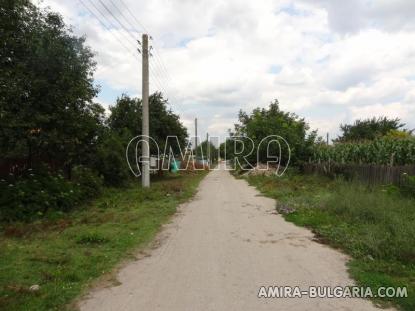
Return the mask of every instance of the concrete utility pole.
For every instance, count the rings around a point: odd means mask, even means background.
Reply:
[[[148,35],[143,33],[142,38],[142,110],[142,133],[143,137],[142,148],[142,187],[145,188],[150,187],[150,161],[149,138],[149,60],[148,39]]]
[[[210,160],[210,150],[209,137],[209,133],[207,133],[206,136],[207,148],[206,146],[207,160],[209,166]]]
[[[195,152],[197,152],[198,141],[197,138],[197,118],[195,118]]]
[[[327,131],[327,145],[329,145],[329,133]]]

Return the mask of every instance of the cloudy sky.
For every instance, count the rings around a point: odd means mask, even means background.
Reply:
[[[162,90],[170,100],[172,109],[181,116],[190,133],[194,131],[193,121],[196,116],[199,120],[199,135],[211,134],[223,137],[236,121],[239,109],[250,111],[256,107],[265,107],[274,99],[279,99],[282,109],[302,115],[322,136],[328,131],[332,137],[337,136],[339,124],[373,116],[400,117],[410,129],[415,128],[415,0],[256,0],[44,0],[41,4],[61,13],[77,35],[86,35],[88,43],[97,54],[96,83],[102,86],[98,101],[107,107],[113,104],[118,96],[124,93],[134,96],[141,96],[141,63],[135,52],[134,37],[140,38],[142,31],[148,31],[153,38],[154,55],[152,59],[151,90]],[[100,23],[90,11],[100,18]],[[118,25],[119,20],[125,29]]]

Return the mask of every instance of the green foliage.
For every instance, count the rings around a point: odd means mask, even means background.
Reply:
[[[125,147],[122,142],[123,140],[119,135],[114,132],[108,130],[102,136],[98,144],[98,147],[93,164],[95,168],[103,178],[106,185],[111,186],[121,186],[126,184],[129,179],[129,175],[128,168],[125,156]]]
[[[70,166],[83,154],[92,148],[103,118],[103,109],[98,105],[90,103],[98,91],[93,85],[92,75],[95,67],[91,50],[84,45],[85,39],[74,36],[58,14],[37,9],[30,1],[23,0],[3,1],[0,13],[0,25],[2,40],[0,47],[0,125],[0,151],[3,157],[27,159],[32,167],[38,159],[52,159]]]
[[[135,186],[122,189],[109,189],[87,208],[78,209],[56,220],[42,219],[30,224],[13,223],[0,226],[0,295],[0,309],[17,311],[38,310],[66,310],[69,303],[106,273],[110,273],[119,262],[137,253],[137,248],[144,247],[152,240],[160,228],[176,210],[178,205],[191,197],[195,193],[200,180],[206,175],[204,171],[190,173],[153,181],[151,191]],[[29,287],[34,284],[40,284],[40,290],[36,293],[30,292]],[[151,200],[144,199],[151,195]]]
[[[390,131],[394,131],[398,130],[404,126],[404,124],[400,123],[400,119],[388,119],[387,117],[383,117],[375,118],[361,120],[356,120],[353,125],[343,124],[340,127],[342,133],[337,140],[339,142],[361,141],[366,140],[373,140],[387,135]]]
[[[405,195],[410,196],[415,198],[415,176],[412,176],[405,174],[403,180],[403,182],[400,188],[401,192]]]
[[[398,139],[410,138],[413,132],[412,131],[400,130],[391,130],[384,136],[386,137]]]
[[[84,198],[94,198],[101,194],[103,189],[103,178],[97,175],[92,169],[80,165],[75,167],[74,168],[72,174],[72,179],[71,181],[80,187],[81,196]]]
[[[111,117],[106,121],[103,107],[92,102],[98,91],[93,82],[95,63],[92,52],[85,44],[85,38],[74,36],[69,26],[65,25],[61,16],[48,10],[39,9],[28,0],[5,0],[0,5],[0,30],[2,42],[0,47],[0,161],[6,160],[34,170],[29,174],[1,182],[0,204],[1,220],[28,220],[42,216],[51,211],[67,212],[82,201],[100,195],[103,185],[120,186],[127,183],[129,175],[125,157],[125,149],[129,140],[134,136],[141,134],[141,101],[124,96],[118,99],[116,106],[111,108]],[[186,130],[177,116],[169,109],[167,100],[158,92],[150,96],[150,133],[162,148],[167,135],[177,135],[183,148],[187,138]],[[60,175],[41,170],[45,163],[55,170],[64,170],[67,181]]]
[[[404,264],[409,264],[413,263],[415,256],[415,245],[413,242],[415,238],[415,228],[412,223],[415,219],[414,201],[385,193],[382,188],[368,189],[367,187],[352,183],[344,182],[337,184],[333,194],[322,200],[323,211],[331,215],[331,217],[337,217],[355,229],[347,234],[353,234],[345,247],[348,247],[353,256],[358,257],[370,256],[380,260],[389,259],[400,262]]]
[[[249,115],[241,110],[239,114],[239,124],[236,124],[234,133],[231,133],[231,138],[227,142],[226,151],[228,160],[234,157],[235,144],[234,146],[235,139],[232,137],[243,137],[239,139],[245,142],[245,151],[242,155],[246,155],[252,148],[251,138],[255,146],[254,152],[248,158],[251,165],[257,162],[257,149],[259,146],[259,161],[264,162],[268,161],[267,150],[268,141],[264,141],[260,146],[260,142],[265,138],[271,135],[277,135],[281,137],[279,141],[281,149],[281,165],[285,165],[288,160],[289,152],[288,147],[284,140],[287,142],[291,151],[291,163],[297,163],[306,160],[311,153],[313,144],[317,138],[316,132],[307,133],[309,127],[305,120],[292,113],[281,111],[277,99],[266,109],[257,108]],[[269,146],[269,154],[279,156],[279,145],[272,142]],[[236,142],[237,151],[238,149],[238,143]]]
[[[29,221],[47,216],[48,214],[69,212],[84,201],[97,197],[102,192],[102,178],[98,177],[91,169],[80,166],[76,166],[73,171],[73,179],[70,181],[66,179],[59,173],[55,174],[50,173],[46,168],[35,170],[30,169],[21,176],[15,176],[10,174],[7,179],[0,179],[0,221]]]
[[[206,140],[204,141],[198,145],[198,147],[196,151],[196,156],[201,159],[202,157],[206,160],[209,153],[210,158],[210,161],[215,164],[218,160],[218,148],[216,148],[210,141],[209,144]]]
[[[80,187],[66,180],[59,174],[54,176],[45,171],[37,172],[30,170],[27,175],[16,178],[12,178],[8,181],[4,180],[0,180],[0,221],[7,221],[23,220],[27,221],[42,217],[49,211],[56,212],[66,212],[72,209],[82,199],[82,193]]]
[[[150,131],[150,135],[157,143],[160,149],[160,153],[164,151],[165,144],[167,136],[177,136],[181,148],[185,147],[188,135],[186,129],[180,121],[179,116],[173,113],[168,107],[168,102],[161,93],[157,92],[149,96],[150,116],[149,114]],[[142,134],[142,106],[141,99],[128,97],[126,94],[121,97],[117,99],[116,105],[110,108],[111,114],[108,120],[108,124],[111,129],[119,134],[128,131],[131,136],[129,139]],[[179,153],[179,147],[173,144],[172,148],[175,153]],[[151,151],[156,152],[154,146],[150,145]]]
[[[408,286],[408,298],[386,298],[381,301],[391,300],[405,310],[415,310],[415,283],[413,278],[415,271],[415,229],[414,225],[415,218],[414,199],[404,197],[397,191],[391,191],[382,187],[369,188],[360,184],[330,179],[326,177],[311,175],[300,175],[285,175],[281,178],[262,176],[251,176],[247,178],[250,184],[257,186],[264,194],[277,200],[277,208],[287,220],[299,225],[311,228],[322,242],[327,243],[343,250],[354,258],[349,262],[350,272],[360,286],[370,286],[373,292],[381,286]]]
[[[142,129],[142,106],[140,98],[132,98],[127,95],[123,94],[119,99],[118,97],[115,105],[109,108],[111,113],[107,121],[107,123],[110,129],[119,133],[123,132],[127,129],[131,136],[136,136],[141,135]]]
[[[94,230],[89,231],[91,232],[86,232],[81,235],[77,237],[76,242],[79,244],[94,245],[103,244],[109,242],[109,239],[105,237],[104,237]]]
[[[372,141],[360,142],[335,143],[334,145],[318,144],[314,145],[313,160],[316,162],[320,161],[325,162],[330,161],[338,163],[358,163],[388,165],[392,163],[395,165],[415,164],[415,138],[413,137],[399,139],[387,137],[383,137]]]

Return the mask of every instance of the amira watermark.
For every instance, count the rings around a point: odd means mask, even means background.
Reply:
[[[298,286],[260,286],[257,296],[259,298],[301,298],[305,297],[312,298],[407,298],[408,296],[407,287],[381,287],[374,289],[370,287],[350,286],[310,286],[303,289]]]
[[[187,145],[183,150],[178,136],[167,136],[165,140],[162,152],[156,140],[150,136],[140,135],[130,140],[126,148],[126,158],[130,171],[137,177],[141,176],[141,171],[140,167],[145,163],[149,163],[151,170],[170,170],[173,162],[175,165],[175,170],[186,170],[190,169],[201,170],[217,170],[221,169],[228,170],[242,169],[247,171],[252,170],[268,171],[272,170],[276,176],[282,176],[286,171],[291,159],[291,149],[287,141],[282,137],[278,135],[270,135],[264,138],[257,144],[250,137],[244,136],[235,136],[225,139],[223,145],[220,144],[220,137],[215,136],[211,136],[204,149],[200,146],[195,150],[192,146],[191,140],[200,141],[200,137],[193,137],[187,141]],[[148,158],[141,157],[141,148],[144,144],[148,144],[151,156]],[[227,164],[223,167],[212,165],[212,158],[219,159]],[[209,148],[210,145],[218,146],[214,148]]]

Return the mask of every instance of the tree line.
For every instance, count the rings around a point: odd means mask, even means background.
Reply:
[[[238,122],[230,132],[226,143],[222,143],[220,147],[221,157],[229,159],[237,159],[238,165],[237,169],[253,167],[259,162],[264,163],[275,159],[271,156],[279,156],[280,165],[287,165],[289,159],[290,165],[299,166],[310,161],[325,161],[330,158],[341,163],[367,163],[388,164],[394,161],[395,164],[415,164],[415,139],[411,130],[405,129],[405,125],[399,118],[378,117],[356,120],[353,124],[340,124],[340,134],[330,146],[322,137],[318,135],[316,130],[311,130],[309,124],[302,118],[295,114],[281,110],[278,100],[274,100],[267,108],[256,108],[250,114],[241,110],[238,117]],[[271,143],[272,137],[268,141],[264,138],[278,134],[277,143]],[[252,145],[259,149],[251,153]]]
[[[125,148],[129,140],[141,133],[141,100],[122,94],[108,111],[94,100],[100,89],[94,83],[94,74],[96,67],[95,54],[85,43],[85,37],[77,37],[65,23],[60,15],[47,9],[40,9],[28,0],[4,0],[0,7],[0,30],[2,41],[0,45],[0,162],[1,171],[0,190],[0,219],[23,218],[45,213],[49,210],[67,210],[86,199],[94,196],[102,185],[113,186],[123,186],[130,178],[125,158]],[[167,135],[177,136],[181,145],[185,146],[188,135],[178,116],[172,112],[167,99],[157,92],[150,96],[150,134],[162,147]]]

